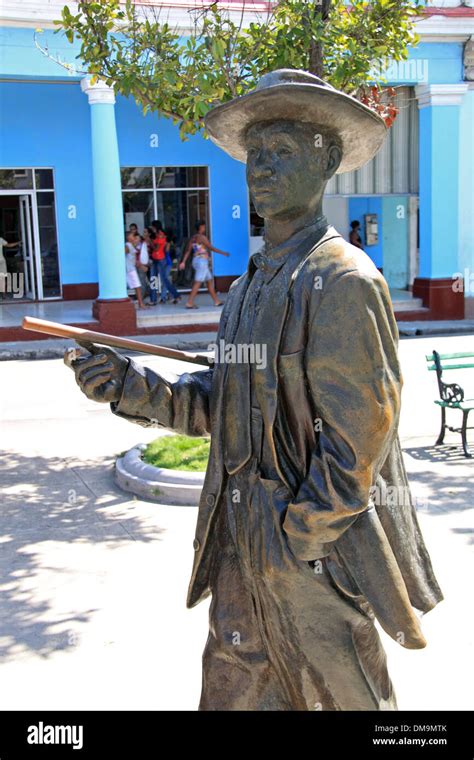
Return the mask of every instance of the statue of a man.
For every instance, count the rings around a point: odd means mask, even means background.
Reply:
[[[402,380],[397,355],[397,331],[387,285],[370,259],[328,226],[321,209],[325,185],[335,173],[359,168],[375,155],[387,134],[383,119],[362,104],[303,71],[279,70],[263,76],[255,90],[211,110],[205,122],[211,139],[232,156],[247,163],[247,182],[257,213],[265,219],[265,248],[250,258],[247,271],[231,286],[220,321],[217,346],[235,346],[235,352],[222,351],[211,369],[182,375],[174,384],[108,349],[94,347],[94,354],[72,362],[79,386],[91,400],[110,402],[113,413],[145,426],[155,423],[191,436],[211,435],[210,457],[197,520],[194,563],[187,604],[192,607],[211,593],[210,630],[203,658],[203,683],[200,710],[360,710],[397,709],[375,620],[403,646],[416,649],[425,645],[413,607],[426,613],[442,598],[415,516],[397,434]],[[243,346],[259,347],[260,364],[235,360]]]

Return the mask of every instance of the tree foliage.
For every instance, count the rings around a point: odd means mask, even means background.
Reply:
[[[191,33],[185,34],[170,26],[156,7],[136,6],[132,0],[79,0],[77,15],[65,6],[56,31],[63,31],[69,41],[79,40],[81,44],[79,58],[89,74],[103,80],[124,96],[132,96],[145,112],[152,111],[171,118],[179,126],[182,139],[202,129],[204,116],[211,106],[242,94],[252,88],[263,74],[277,68],[300,68],[316,73],[337,88],[356,96],[366,95],[369,81],[380,87],[383,76],[373,73],[383,68],[386,59],[407,60],[409,46],[417,43],[414,24],[421,12],[420,0],[352,0],[350,6],[343,0],[279,0],[270,11],[244,27],[244,13],[238,21],[215,2],[206,9],[194,11],[190,17]]]

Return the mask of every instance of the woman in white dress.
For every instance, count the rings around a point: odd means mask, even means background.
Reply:
[[[128,234],[127,237],[127,241],[125,247],[126,271],[127,287],[135,290],[139,310],[146,308],[143,301],[141,285],[136,266],[136,249],[132,239],[132,235]]]

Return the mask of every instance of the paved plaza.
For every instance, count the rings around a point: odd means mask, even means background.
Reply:
[[[148,442],[158,435],[156,430],[144,429],[113,416],[106,405],[90,403],[78,390],[72,373],[57,359],[3,362],[0,366],[0,446],[3,455],[0,482],[0,709],[196,709],[199,697],[201,655],[207,635],[208,603],[186,611],[185,598],[192,560],[196,508],[164,506],[138,500],[120,491],[113,482],[113,466],[116,456],[138,442]],[[437,378],[426,370],[425,354],[435,348],[442,352],[474,350],[473,335],[404,339],[399,349],[405,378],[400,432],[412,488],[419,505],[419,519],[446,599],[422,621],[429,647],[422,651],[405,651],[382,633],[401,709],[473,709],[472,680],[473,642],[473,537],[474,461],[463,458],[459,436],[447,433],[445,446],[433,448],[439,426],[439,410],[434,404]],[[166,374],[183,370],[183,364],[150,357],[138,359]],[[465,384],[473,398],[474,373],[461,372],[449,380]],[[474,430],[470,437],[474,454]]]

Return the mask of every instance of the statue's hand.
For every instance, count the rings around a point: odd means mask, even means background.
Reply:
[[[79,344],[88,350],[88,354],[83,353],[77,358],[77,351],[69,349],[65,352],[64,363],[74,371],[77,383],[82,391],[89,399],[99,402],[118,402],[121,398],[125,376],[128,366],[128,360],[112,349],[86,342]]]

